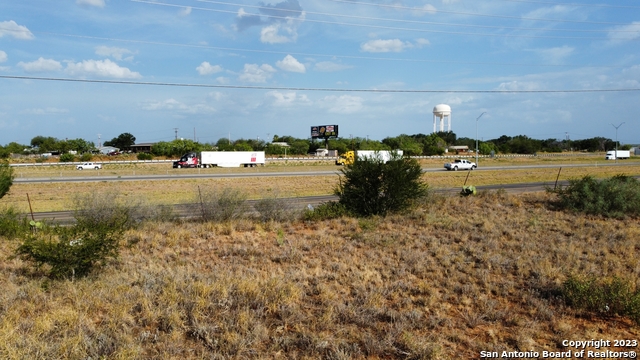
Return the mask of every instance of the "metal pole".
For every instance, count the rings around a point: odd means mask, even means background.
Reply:
[[[475,150],[476,154],[476,166],[478,166],[478,120],[487,112],[484,112],[477,117],[476,122],[476,146]]]
[[[623,122],[616,126],[614,124],[610,124],[616,129],[616,134],[615,151],[615,162],[617,163],[618,154],[617,153],[617,142],[618,144],[617,136],[618,128],[622,126],[625,122]]]

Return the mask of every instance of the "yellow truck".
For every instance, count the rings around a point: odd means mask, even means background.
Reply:
[[[336,165],[349,165],[354,163],[356,156],[361,158],[374,157],[379,156],[385,163],[391,160],[394,151],[384,150],[377,151],[371,150],[358,150],[356,151],[348,151],[338,157],[336,161]],[[399,156],[403,155],[403,150],[396,150]]]

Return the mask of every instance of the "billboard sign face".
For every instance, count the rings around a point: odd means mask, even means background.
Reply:
[[[311,137],[314,138],[321,138],[338,137],[338,125],[323,125],[319,126],[312,126],[311,129]]]

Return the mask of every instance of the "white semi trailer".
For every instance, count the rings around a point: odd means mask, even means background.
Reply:
[[[216,166],[221,167],[238,167],[242,166],[247,167],[252,167],[265,164],[265,151],[205,151],[198,153],[188,153],[182,156],[180,160],[173,162],[173,168],[194,167],[212,167]]]
[[[605,159],[608,160],[624,159],[628,159],[630,156],[630,151],[628,150],[617,150],[617,154],[615,149],[610,151],[607,151]]]

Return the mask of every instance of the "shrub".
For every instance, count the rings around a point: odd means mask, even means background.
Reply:
[[[594,313],[603,316],[628,316],[637,323],[640,324],[640,291],[634,290],[629,282],[616,277],[608,281],[598,281],[594,278],[582,279],[571,277],[563,283],[562,294],[565,301],[568,305],[577,309]]]
[[[339,218],[345,216],[349,216],[350,214],[344,205],[338,202],[330,201],[319,205],[314,208],[309,208],[305,209],[303,215],[303,219],[307,221],[315,221],[331,219]]]
[[[80,160],[80,161],[85,162],[91,161],[93,157],[94,156],[90,153],[85,153],[81,155]]]
[[[427,185],[421,181],[422,170],[417,160],[409,158],[402,158],[396,152],[386,164],[379,156],[375,157],[357,158],[354,163],[341,170],[344,176],[335,190],[336,195],[340,197],[339,201],[348,211],[360,216],[385,215],[389,213],[401,211],[411,207],[416,200],[427,195],[428,191]]]
[[[284,221],[292,219],[295,215],[295,212],[289,199],[277,198],[277,194],[273,196],[261,199],[256,201],[253,206],[257,213],[261,221]]]
[[[62,162],[73,162],[75,159],[75,155],[69,153],[65,153],[65,154],[60,155],[59,161]]]
[[[243,216],[247,209],[246,202],[246,195],[235,189],[229,188],[223,188],[222,190],[202,191],[198,190],[198,209],[195,209],[197,215],[199,213],[204,221],[227,221],[239,218]]]
[[[0,198],[2,198],[10,189],[13,183],[14,176],[13,171],[8,162],[0,162]]]
[[[570,180],[568,187],[555,190],[549,190],[559,195],[558,205],[561,208],[594,215],[599,215],[616,218],[623,218],[630,215],[635,216],[640,215],[640,182],[634,178],[624,175],[618,175],[611,178],[602,180],[597,180],[590,176],[586,176],[578,180]]]
[[[10,208],[0,213],[0,235],[8,239],[12,239],[18,237],[19,235],[28,233],[30,231],[30,227],[28,219],[24,215],[19,213],[13,208]]]
[[[43,231],[27,235],[25,241],[15,250],[15,255],[23,260],[34,263],[39,270],[45,271],[47,275],[53,278],[71,278],[85,276],[96,266],[104,264],[109,259],[117,258],[119,251],[119,242],[123,233],[122,229],[113,228],[105,224],[90,227],[85,224],[80,224],[70,227],[57,227],[47,231]]]
[[[153,159],[153,155],[149,153],[138,153],[137,155],[137,159],[140,160],[151,160]]]

